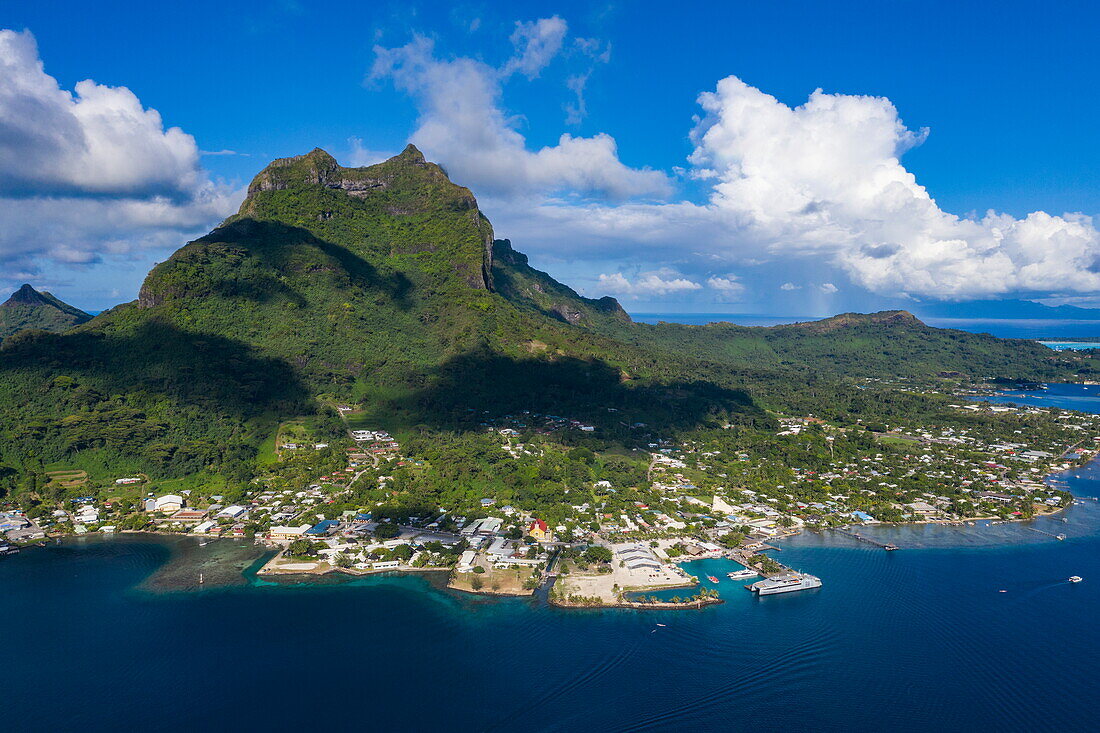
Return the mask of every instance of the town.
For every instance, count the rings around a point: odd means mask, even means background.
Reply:
[[[594,425],[566,417],[526,413],[482,420],[479,431],[452,448],[477,457],[460,492],[452,484],[445,501],[430,502],[435,480],[446,481],[451,461],[436,440],[407,448],[385,429],[349,424],[345,438],[318,441],[299,429],[295,440],[283,440],[267,473],[247,486],[215,491],[198,485],[162,494],[146,475],[116,477],[96,484],[82,471],[57,469],[50,482],[66,485],[62,505],[6,506],[0,516],[0,532],[8,538],[0,553],[59,536],[143,531],[254,540],[270,548],[270,557],[257,574],[272,579],[339,573],[351,576],[398,572],[440,572],[450,588],[477,594],[529,595],[544,587],[552,603],[581,606],[635,605],[693,607],[719,600],[711,588],[701,586],[683,565],[697,559],[725,557],[744,566],[740,577],[781,575],[791,571],[767,553],[780,538],[804,530],[852,530],[862,525],[917,522],[959,523],[1026,519],[1066,507],[1073,497],[1046,476],[1087,460],[1100,447],[1100,426],[1092,416],[1060,410],[992,404],[962,397],[946,406],[959,417],[952,426],[839,426],[811,416],[777,416],[773,430],[748,430],[729,425],[695,430],[678,440],[654,437],[637,425],[643,443],[631,448],[603,444]],[[514,485],[475,497],[479,470],[497,476],[515,474]],[[340,416],[354,416],[353,408],[341,404]]]

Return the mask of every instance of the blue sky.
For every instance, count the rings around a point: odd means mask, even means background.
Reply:
[[[629,310],[815,314],[930,302],[1025,298],[1096,305],[1100,243],[1092,218],[1100,213],[1100,146],[1096,139],[1100,54],[1093,38],[1100,12],[1092,3],[768,2],[692,3],[378,3],[285,1],[189,4],[46,2],[0,7],[0,27],[18,32],[0,52],[12,72],[0,79],[0,288],[29,281],[92,310],[133,298],[148,267],[234,210],[242,187],[268,160],[324,147],[346,164],[366,164],[412,140],[475,192],[498,231],[538,265],[589,295],[615,294]],[[57,97],[89,79],[87,110]],[[91,114],[94,99],[117,113]],[[50,174],[28,176],[28,159]],[[193,143],[164,132],[177,126]]]

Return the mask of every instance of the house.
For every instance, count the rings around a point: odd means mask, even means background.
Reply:
[[[184,503],[184,499],[178,495],[169,494],[157,498],[154,503],[154,511],[168,513],[173,513],[178,511],[183,508]]]
[[[935,513],[938,510],[934,506],[922,501],[916,501],[904,505],[914,512],[921,515],[927,515]]]
[[[546,521],[539,519],[534,519],[527,528],[527,534],[533,537],[537,540],[544,541],[549,539],[550,535]]]

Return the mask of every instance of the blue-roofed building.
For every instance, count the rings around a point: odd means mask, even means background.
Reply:
[[[358,513],[354,518],[354,521],[359,522],[367,522],[371,521],[372,517],[372,513],[370,512]]]
[[[305,532],[306,535],[315,537],[326,536],[334,532],[340,523],[338,520],[323,520]]]
[[[852,516],[861,520],[861,521],[868,522],[875,521],[874,517],[862,511],[854,511],[850,513]]]

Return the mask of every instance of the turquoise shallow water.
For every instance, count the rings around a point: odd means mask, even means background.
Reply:
[[[873,731],[1096,730],[1100,642],[1095,626],[1100,606],[1100,505],[1084,500],[1060,518],[964,528],[914,527],[877,531],[905,549],[890,554],[834,534],[806,534],[784,541],[778,558],[822,577],[823,589],[757,599],[723,575],[734,565],[715,560],[692,566],[692,572],[716,574],[725,603],[698,611],[564,611],[530,600],[492,599],[447,593],[420,577],[382,577],[318,586],[241,585],[217,589],[164,592],[148,579],[181,549],[175,540],[122,538],[34,549],[0,561],[0,685],[5,703],[4,730],[162,731],[225,730],[301,731],[318,729],[603,731],[650,730],[850,730]],[[1100,467],[1093,465],[1065,477],[1075,494],[1100,495]],[[1060,543],[1027,527],[1068,535]],[[1074,573],[1086,578],[1080,585],[1065,582]]]

